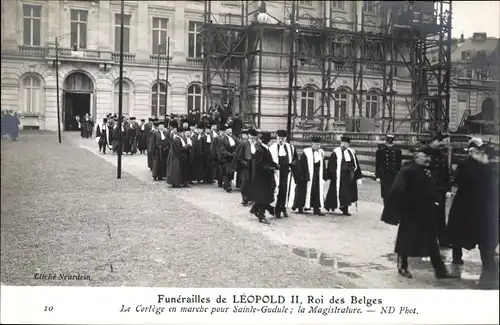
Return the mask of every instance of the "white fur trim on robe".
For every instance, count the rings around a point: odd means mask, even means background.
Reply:
[[[337,207],[340,207],[339,193],[340,191],[340,179],[341,165],[344,152],[342,152],[342,148],[340,147],[336,147],[333,152],[335,153],[337,161],[336,170],[336,191]],[[358,168],[356,161],[356,157],[354,149],[348,148],[346,150],[348,153],[352,155],[352,159],[354,163],[355,167],[354,171],[356,171]],[[346,161],[348,161],[347,158]]]
[[[285,203],[285,207],[292,207],[295,197],[295,183],[291,171],[289,171],[288,176],[287,193]],[[276,186],[274,193],[274,200],[271,205],[275,207],[276,206],[279,190],[280,178],[280,174],[279,170],[275,170],[274,175]],[[279,164],[279,147],[277,143],[273,143],[269,148],[273,161],[277,164]],[[284,143],[284,149],[286,150],[289,160],[290,165],[292,162],[295,151],[294,147],[288,143]]]
[[[306,197],[305,204],[304,208],[310,209],[311,193],[312,187],[312,183],[314,168],[314,156],[312,148],[305,148],[302,152],[306,155],[310,179],[307,183]],[[324,158],[324,152],[321,148],[318,151],[323,159],[321,159],[320,164],[319,175],[320,207],[323,208],[324,206],[324,182],[323,178]]]
[[[229,145],[232,147],[236,145],[234,144],[236,144],[234,139],[230,136],[227,136],[229,143]]]

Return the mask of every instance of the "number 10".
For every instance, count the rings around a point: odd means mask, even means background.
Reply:
[[[44,310],[45,312],[48,311],[49,311],[49,312],[53,310],[53,306],[45,306]]]

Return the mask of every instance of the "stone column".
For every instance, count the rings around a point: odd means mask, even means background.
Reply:
[[[146,1],[138,1],[137,22],[137,42],[136,61],[145,61],[149,62],[149,55],[151,54],[151,50],[149,44],[149,40],[151,39],[149,31],[149,20],[148,5]]]
[[[175,6],[175,12],[173,21],[169,24],[170,29],[174,32],[169,33],[170,39],[170,46],[171,56],[173,56],[173,61],[171,62],[175,65],[185,65],[186,61],[187,41],[187,23],[185,19],[185,10],[184,6]]]
[[[62,2],[58,1],[48,1],[48,15],[47,20],[48,18],[47,25],[48,27],[46,37],[47,35],[46,44],[50,47],[55,47],[55,38],[63,34],[64,31],[58,26],[60,26],[62,6]]]
[[[20,11],[20,6],[19,2],[15,1],[3,1],[2,6],[2,33],[3,38],[1,44],[2,50],[13,51],[17,51],[18,39],[18,35],[22,35],[21,31],[18,34],[18,20],[22,18],[22,14]],[[22,22],[21,20],[20,26],[22,26]]]

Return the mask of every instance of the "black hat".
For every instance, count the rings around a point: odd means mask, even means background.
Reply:
[[[113,114],[109,113],[105,116],[108,117],[109,117]]]
[[[160,120],[158,118],[154,118],[153,121],[153,122],[157,122]]]
[[[258,134],[257,130],[253,129],[250,129],[248,132],[249,136],[256,137],[258,136]]]
[[[322,142],[322,138],[317,136],[315,136],[311,138],[311,141],[314,143],[320,143]]]
[[[130,120],[135,120],[137,118],[133,117],[130,117]]]
[[[153,123],[154,126],[157,126],[161,123],[157,120],[154,120]]]
[[[152,122],[153,120],[152,116],[151,118],[150,116],[148,119],[149,122]]]
[[[423,144],[418,146],[417,146],[414,151],[415,152],[421,152],[427,155],[431,155],[433,154],[435,150],[431,147],[428,145]]]
[[[220,125],[219,130],[221,131],[225,131],[227,128],[227,126],[225,125]]]
[[[170,127],[173,128],[178,128],[179,126],[179,124],[177,120],[171,120],[170,123]]]
[[[261,141],[265,144],[269,143],[269,142],[271,139],[271,133],[269,132],[262,132],[261,137]]]
[[[350,138],[347,136],[341,136],[341,142],[351,143],[349,142],[351,142],[351,138]]]
[[[140,119],[140,122],[145,122],[145,119]]]
[[[185,131],[183,127],[177,127],[176,130],[177,132],[181,132],[180,133]]]
[[[114,122],[118,122],[118,119],[116,118],[113,119]]]
[[[115,114],[114,116],[113,114],[113,118],[116,119],[119,117]]]
[[[103,118],[103,122],[107,122],[108,119],[107,118]]]
[[[287,137],[287,131],[285,130],[278,130],[276,134],[277,134],[277,137]]]

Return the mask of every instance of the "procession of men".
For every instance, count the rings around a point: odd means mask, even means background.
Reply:
[[[216,184],[222,190],[229,193],[233,191],[233,185],[240,190],[242,206],[251,207],[250,211],[260,223],[269,224],[269,216],[277,219],[288,218],[290,210],[300,214],[312,213],[319,216],[338,210],[345,216],[351,216],[349,208],[358,201],[358,186],[362,184],[362,171],[355,150],[350,147],[351,139],[347,136],[341,136],[340,145],[327,156],[321,146],[322,138],[312,137],[310,146],[303,149],[300,154],[288,140],[289,136],[285,130],[277,130],[274,142],[270,133],[254,129],[242,129],[238,117],[218,119],[211,115],[200,115],[196,111],[184,116],[169,116],[162,121],[155,117],[136,123],[134,117],[124,118],[122,125],[122,152],[130,154],[140,153],[148,156],[145,160],[154,181],[165,181],[173,188],[184,188],[199,184]],[[459,178],[459,193],[477,187],[476,192],[482,193],[481,204],[489,207],[481,210],[483,219],[473,238],[467,235],[466,227],[474,216],[458,215],[457,208],[452,205],[451,222],[446,223],[446,198],[451,197],[451,182],[445,142],[448,136],[438,132],[427,143],[421,143],[413,149],[414,160],[403,163],[402,151],[394,146],[395,136],[390,134],[386,136],[385,145],[378,149],[375,156],[375,178],[379,182],[384,206],[382,221],[399,227],[395,250],[398,255],[398,271],[401,276],[412,278],[408,263],[408,257],[430,258],[438,279],[455,278],[444,265],[440,250],[453,248],[453,264],[463,265],[461,249],[471,249],[479,245],[484,268],[482,279],[491,280],[496,269],[493,257],[499,234],[491,229],[498,229],[498,211],[491,206],[491,202],[496,202],[491,193],[484,193],[485,188],[492,190],[498,179],[490,167],[474,167],[488,178],[478,180],[478,186]],[[118,150],[119,136],[117,118],[109,114],[96,129],[100,151],[104,153],[108,145],[114,151]],[[469,147],[473,161],[491,161],[495,156],[488,145],[475,141]],[[465,175],[464,168],[459,167],[460,175]],[[238,128],[238,136],[234,133],[233,127]],[[474,172],[468,167],[469,174]]]

